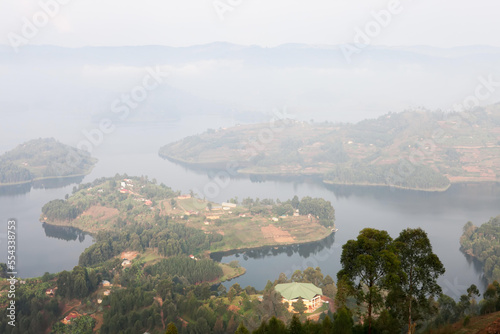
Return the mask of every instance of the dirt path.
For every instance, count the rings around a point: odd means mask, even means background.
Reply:
[[[159,303],[160,307],[160,312],[162,324],[164,331],[166,328],[164,320],[164,314],[162,306],[163,304],[162,298],[158,296],[154,297],[154,299]]]

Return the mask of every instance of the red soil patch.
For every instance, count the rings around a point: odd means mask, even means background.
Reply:
[[[266,239],[269,238],[273,238],[275,242],[279,243],[283,242],[287,242],[287,243],[295,241],[294,240],[294,239],[290,234],[289,232],[281,230],[281,229],[277,227],[272,225],[268,225],[267,227],[261,227],[261,231]]]
[[[125,251],[121,253],[120,258],[122,259],[126,259],[131,260],[138,256],[138,252],[136,251]]]
[[[104,220],[106,220],[113,217],[118,215],[119,214],[119,210],[115,208],[109,208],[101,206],[92,206],[84,212],[83,211],[82,216],[91,216],[97,219]]]
[[[234,313],[236,313],[241,309],[235,305],[230,305],[228,308],[228,310]]]

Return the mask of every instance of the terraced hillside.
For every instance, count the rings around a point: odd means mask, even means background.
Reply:
[[[354,124],[312,123],[287,119],[274,120],[268,123],[245,125],[216,130],[210,129],[199,135],[187,137],[179,141],[163,146],[159,152],[161,157],[193,166],[233,169],[243,174],[272,175],[319,175],[325,182],[335,184],[391,186],[402,188],[431,191],[446,190],[451,183],[464,182],[500,181],[500,104],[489,107],[468,112],[452,113],[421,111],[409,111],[387,114],[376,119],[367,120]]]

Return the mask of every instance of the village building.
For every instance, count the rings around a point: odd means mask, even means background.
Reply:
[[[317,287],[311,283],[301,283],[295,282],[291,283],[277,284],[274,289],[281,294],[283,298],[282,303],[288,302],[288,310],[291,312],[295,312],[294,310],[293,303],[298,301],[301,297],[307,309],[306,312],[310,313],[322,306],[322,289]]]
[[[62,323],[66,325],[71,323],[72,320],[77,318],[81,316],[79,314],[75,312],[71,312],[70,314],[65,317],[62,321]]]

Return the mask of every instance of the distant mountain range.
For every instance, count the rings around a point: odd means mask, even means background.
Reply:
[[[5,111],[23,113],[52,111],[98,119],[110,112],[112,102],[141,83],[147,68],[160,68],[170,76],[142,102],[128,121],[156,121],[181,117],[188,115],[214,114],[234,117],[238,120],[255,119],[244,115],[266,115],[276,108],[286,108],[298,118],[304,120],[358,121],[365,118],[377,117],[390,111],[398,111],[422,106],[431,109],[447,109],[474,92],[480,76],[500,78],[500,47],[470,46],[445,49],[423,46],[399,47],[367,46],[349,62],[345,59],[340,46],[288,44],[275,47],[245,46],[226,43],[212,43],[187,47],[146,46],[66,48],[53,46],[26,46],[16,53],[8,46],[0,46],[1,90],[1,106]],[[481,105],[500,101],[500,90],[496,90]]]

